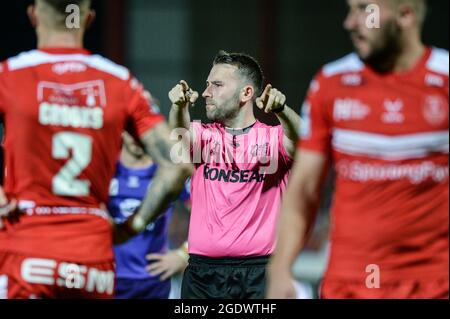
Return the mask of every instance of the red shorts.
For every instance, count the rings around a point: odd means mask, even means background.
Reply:
[[[449,299],[449,277],[433,280],[402,280],[397,282],[381,284],[379,288],[370,288],[366,287],[365,283],[347,281],[343,280],[324,280],[321,286],[320,296],[324,299]]]
[[[114,293],[115,280],[114,265],[112,261],[101,263],[89,264],[42,258],[7,252],[0,252],[0,299],[20,299],[53,298],[101,299],[112,298]]]

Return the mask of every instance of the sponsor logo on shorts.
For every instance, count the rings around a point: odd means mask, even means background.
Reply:
[[[84,265],[80,265],[72,263],[62,262],[58,263],[57,261],[51,259],[31,258],[23,260],[21,267],[21,276],[24,281],[34,284],[53,285],[70,289],[82,289],[89,292],[113,294],[114,284],[114,272],[111,270],[105,271]]]
[[[109,216],[108,213],[101,209],[96,208],[82,207],[48,207],[40,206],[38,207],[28,207],[20,208],[29,216],[33,216],[40,215],[38,216],[51,215],[92,215],[100,217],[109,220]],[[21,203],[19,202],[19,208]]]

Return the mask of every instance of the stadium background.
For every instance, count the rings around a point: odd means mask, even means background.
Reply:
[[[289,105],[298,111],[311,79],[323,64],[340,57],[352,50],[349,38],[341,26],[346,13],[345,0],[321,0],[309,1],[287,0],[232,0],[228,1],[204,0],[93,0],[93,5],[97,13],[97,19],[87,34],[86,47],[94,53],[99,53],[129,68],[160,102],[162,112],[167,115],[169,110],[168,91],[181,79],[187,80],[195,90],[202,92],[214,56],[220,49],[246,52],[260,60],[267,80],[286,94]],[[33,0],[16,0],[3,2],[0,23],[0,61],[36,46],[35,35],[26,15],[26,8]],[[327,195],[316,228],[315,235],[308,245],[309,249],[301,257],[296,265],[296,272],[300,279],[316,284],[325,265],[326,253],[327,209],[330,199]],[[429,10],[424,32],[424,43],[449,49],[449,0],[429,0]],[[176,220],[172,229],[172,237],[175,244],[183,240],[187,215],[179,211],[175,214]],[[205,120],[203,103],[199,103],[192,111],[193,118]],[[269,123],[276,123],[275,117],[258,112],[258,118]],[[298,267],[300,260],[303,267]]]

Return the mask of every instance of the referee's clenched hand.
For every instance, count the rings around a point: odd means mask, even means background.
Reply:
[[[185,107],[189,105],[189,104],[193,105],[198,98],[199,96],[198,92],[192,90],[189,86],[186,81],[182,80],[169,92],[169,98],[174,106],[175,105],[176,105],[180,107]]]

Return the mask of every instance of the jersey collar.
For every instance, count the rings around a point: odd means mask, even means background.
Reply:
[[[369,66],[370,65],[365,64],[366,68],[366,69],[369,73],[373,74],[378,77],[387,78],[393,77],[396,78],[401,78],[410,76],[416,74],[422,70],[424,70],[429,59],[432,53],[432,48],[427,46],[426,46],[423,54],[412,68],[406,71],[400,72],[389,72],[384,74],[376,72],[376,71]]]
[[[45,48],[40,48],[39,51],[40,51],[51,54],[83,54],[88,55],[92,54],[87,50],[83,48],[74,48],[54,47],[47,47]]]

